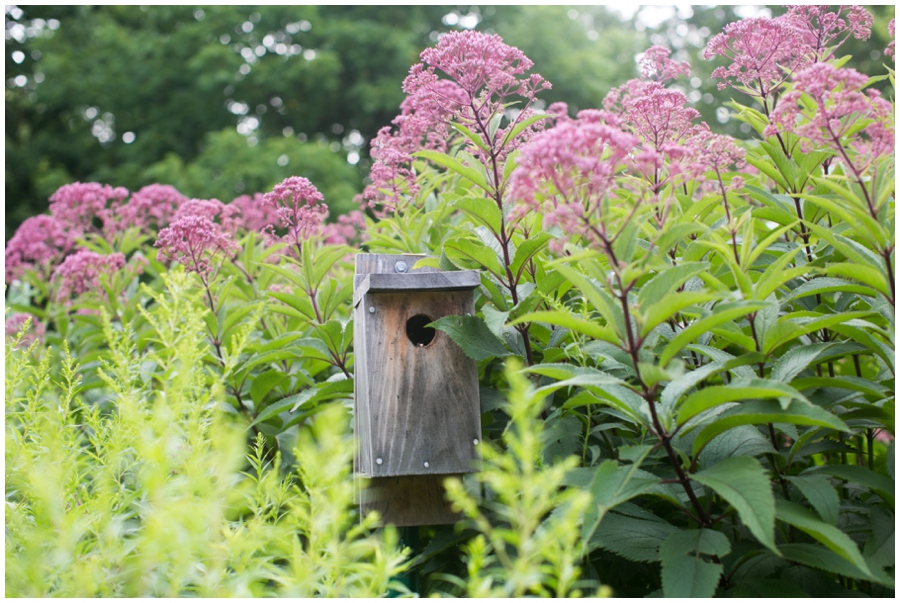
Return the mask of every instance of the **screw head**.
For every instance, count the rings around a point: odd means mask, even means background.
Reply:
[[[425,468],[428,468],[430,466],[429,463],[430,462],[425,461],[423,464]]]
[[[375,308],[374,306],[370,306],[368,310],[370,314],[374,314],[375,312]]]
[[[375,462],[376,462],[377,465],[379,465],[383,464],[383,462],[382,458],[376,458]]]
[[[404,273],[408,272],[409,268],[407,263],[403,261],[399,261],[395,263],[394,268],[395,272],[400,273]]]
[[[479,444],[479,440],[476,438],[477,439],[473,439],[473,445],[477,445],[476,446]]]

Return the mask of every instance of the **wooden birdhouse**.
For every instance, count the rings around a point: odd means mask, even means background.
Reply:
[[[477,271],[442,272],[432,268],[412,270],[412,266],[424,256],[359,254],[357,258],[354,297],[355,402],[355,429],[358,445],[355,466],[357,474],[368,478],[369,487],[359,494],[362,514],[378,509],[384,522],[402,526],[451,523],[459,519],[444,499],[443,481],[447,476],[473,472],[481,431],[477,365],[444,333],[426,325],[446,316],[461,316],[474,313],[474,290],[481,282]]]

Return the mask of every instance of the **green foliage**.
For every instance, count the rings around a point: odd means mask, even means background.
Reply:
[[[543,425],[539,419],[543,398],[518,371],[515,361],[507,364],[506,375],[510,382],[509,406],[505,409],[512,419],[503,439],[506,451],[482,445],[484,465],[477,475],[478,482],[486,488],[492,511],[489,518],[479,507],[478,494],[466,490],[459,479],[451,478],[446,484],[449,500],[468,517],[478,534],[464,548],[468,573],[467,580],[451,576],[444,579],[463,588],[466,595],[476,597],[519,597],[529,595],[562,597],[580,596],[585,585],[580,579],[577,563],[582,545],[578,528],[589,499],[586,493],[576,490],[560,490],[566,475],[578,462],[574,457],[550,464],[542,441]]]
[[[416,529],[427,541],[419,551],[400,550],[396,531],[354,511],[348,412],[353,385],[352,248],[303,237],[274,243],[257,233],[238,232],[239,254],[202,278],[158,261],[149,236],[83,237],[78,246],[147,259],[144,274],[115,273],[69,305],[54,298],[56,284],[29,273],[7,289],[7,308],[31,313],[46,330],[43,341],[26,348],[27,325],[7,346],[7,594],[22,596],[338,596],[381,596],[387,593],[498,596],[610,594],[622,596],[892,596],[894,587],[895,256],[894,157],[874,158],[860,173],[846,166],[857,156],[852,132],[834,148],[805,153],[791,132],[765,138],[766,114],[733,101],[730,106],[760,139],[743,144],[749,166],[661,185],[620,170],[587,216],[585,231],[564,232],[539,211],[522,211],[508,195],[521,155],[506,146],[525,129],[494,136],[505,118],[453,124],[445,151],[425,150],[410,162],[418,187],[393,215],[368,220],[366,252],[427,254],[415,267],[481,270],[473,316],[446,316],[432,323],[477,362],[482,414],[481,467],[475,475],[446,482],[449,497],[466,518],[457,526]],[[140,165],[185,187],[264,185],[283,154],[290,170],[308,171],[338,208],[357,182],[312,143],[300,146],[269,136],[252,150],[224,125],[208,131],[205,149]],[[345,22],[331,22],[323,35],[321,64],[298,68],[298,82],[337,68],[342,41],[363,34]],[[202,182],[205,172],[233,160],[241,165],[212,184]],[[352,94],[370,98],[372,114],[390,96],[361,86]],[[177,7],[156,12],[161,30],[184,16]],[[230,7],[206,12],[206,24],[234,16]],[[407,40],[376,58],[399,60]],[[131,23],[128,8],[98,14]],[[260,60],[261,83],[275,77],[275,68]],[[568,203],[564,191],[549,189],[548,203]],[[357,14],[377,23],[374,9],[359,6]],[[332,83],[308,102],[325,104]],[[282,12],[259,16],[281,27]],[[521,32],[534,30],[522,12]],[[107,45],[120,34],[109,24]],[[375,26],[366,39],[387,35]],[[334,9],[302,8],[324,16]]]
[[[187,278],[176,273],[168,277],[159,304],[145,315],[161,345],[139,352],[131,325],[114,323],[105,314],[101,322],[110,348],[98,372],[106,387],[102,405],[92,401],[81,380],[85,370],[64,346],[59,372],[49,367],[54,350],[7,345],[6,452],[7,481],[6,596],[306,596],[381,596],[404,566],[393,530],[374,535],[375,516],[359,520],[353,508],[353,483],[350,479],[353,445],[347,433],[348,413],[341,405],[328,405],[320,415],[297,433],[291,455],[297,462],[282,466],[280,454],[271,455],[261,434],[247,457],[242,423],[219,411],[224,399],[223,379],[204,368],[203,315]],[[242,342],[230,350],[239,355]]]

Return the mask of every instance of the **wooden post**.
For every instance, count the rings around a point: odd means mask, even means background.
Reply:
[[[425,325],[446,316],[474,313],[473,289],[481,282],[475,271],[443,272],[428,268],[412,271],[413,264],[424,256],[359,254],[357,258],[354,298],[355,400],[355,428],[358,446],[355,461],[356,474],[369,478],[369,487],[360,493],[361,515],[376,509],[384,521],[401,527],[453,523],[460,519],[444,498],[443,481],[449,476],[474,471],[477,444],[481,436],[477,367],[447,335]]]

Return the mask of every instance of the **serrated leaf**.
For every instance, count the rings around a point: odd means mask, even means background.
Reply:
[[[511,355],[500,339],[493,333],[482,318],[475,316],[446,316],[434,322],[430,326],[445,332],[463,351],[469,358],[479,361]]]
[[[829,412],[808,403],[795,400],[786,408],[782,408],[779,402],[771,400],[754,400],[739,404],[727,410],[717,417],[715,421],[704,427],[695,439],[692,446],[693,454],[698,454],[709,441],[719,434],[739,425],[774,423],[791,423],[797,425],[808,425],[826,427],[846,432],[850,431],[844,422]]]
[[[523,241],[518,245],[513,259],[510,265],[510,269],[517,283],[520,280],[522,272],[525,268],[529,260],[546,247],[552,237],[546,233],[541,233],[536,236]]]
[[[663,541],[671,535],[680,531],[676,527],[661,520],[655,521],[624,516],[617,513],[609,513],[604,517],[589,544],[589,549],[602,548],[631,561],[642,562],[654,562],[659,560],[659,548]]]
[[[762,467],[756,459],[749,457],[732,457],[722,461],[711,467],[692,475],[691,478],[712,489],[736,509],[743,523],[760,542],[776,554],[779,554],[775,545],[774,534],[775,502],[767,472]]]
[[[509,312],[501,312],[486,304],[482,309],[484,320],[490,331],[499,338],[502,336],[504,326],[509,315]]]
[[[894,501],[895,484],[893,479],[879,474],[866,467],[854,465],[824,465],[808,469],[804,474],[817,473],[824,473],[870,489],[881,496],[893,506]]]
[[[270,391],[285,381],[289,376],[282,371],[275,369],[264,372],[254,377],[251,381],[251,398],[256,405],[260,403]]]
[[[787,480],[796,486],[819,515],[822,520],[832,525],[837,525],[840,502],[836,489],[826,477],[819,475],[810,475],[806,476],[788,476]]]
[[[741,456],[752,457],[775,453],[770,441],[761,434],[757,428],[747,425],[743,425],[729,430],[710,441],[700,454],[699,463],[701,467],[709,467],[727,458]]]
[[[731,548],[729,541],[722,533],[712,530],[688,530],[675,533],[666,538],[660,547],[661,574],[663,589],[666,597],[697,597],[708,598],[714,595],[720,578],[724,569],[722,564],[706,561],[701,555],[715,555],[722,557],[729,553]]]
[[[828,343],[820,343],[794,347],[789,350],[777,361],[772,370],[771,379],[785,383],[789,383],[801,372],[814,362],[828,350],[838,344],[834,342]]]
[[[873,508],[870,517],[872,532],[864,547],[863,552],[870,567],[881,568],[887,568],[895,565],[895,532],[896,528],[894,518],[891,514],[881,509]]]
[[[635,478],[635,472],[649,451],[649,446],[630,465],[620,466],[613,460],[604,461],[597,469],[589,487],[591,502],[585,514],[583,523],[582,538],[583,542],[590,542],[594,532],[608,511],[616,506],[650,490],[660,482],[660,478]]]
[[[863,572],[852,563],[834,552],[818,544],[801,543],[779,544],[779,549],[786,560],[795,563],[860,580],[871,580],[893,588],[893,580],[886,580]]]
[[[854,565],[861,572],[870,579],[874,578],[854,541],[846,534],[836,527],[826,523],[817,517],[809,510],[799,505],[785,500],[779,499],[776,503],[776,518],[789,524],[806,533],[837,554]]]
[[[673,409],[677,401],[687,392],[711,376],[751,364],[765,361],[765,356],[754,352],[737,357],[732,356],[719,350],[711,349],[706,352],[715,356],[714,361],[691,371],[686,372],[682,375],[672,380],[663,390],[660,397],[660,401],[667,410]],[[689,349],[704,346],[688,346]]]

